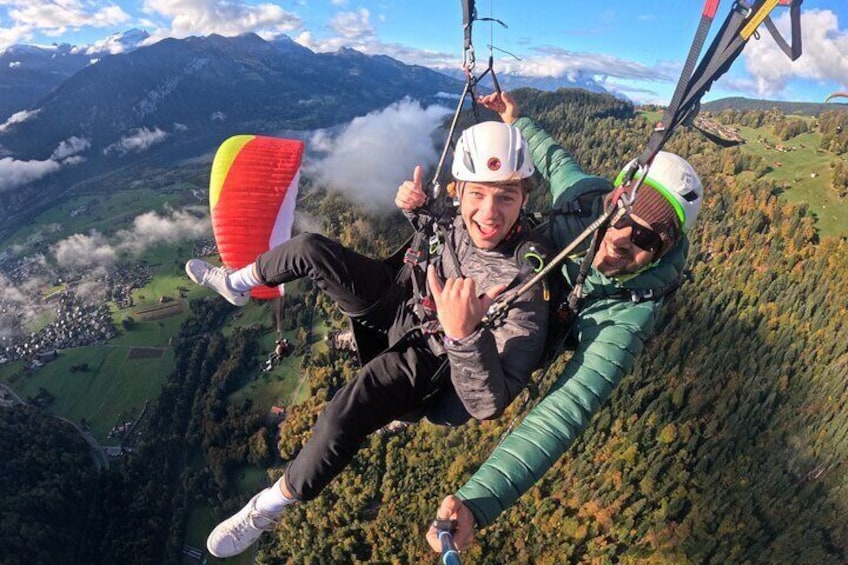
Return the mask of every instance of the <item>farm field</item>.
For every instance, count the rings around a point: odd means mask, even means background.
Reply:
[[[816,133],[807,133],[799,135],[787,141],[781,141],[767,128],[758,128],[740,127],[740,133],[748,142],[740,147],[743,152],[762,157],[772,170],[764,177],[778,182],[786,189],[781,196],[791,203],[808,205],[817,218],[816,224],[822,235],[831,235],[836,236],[848,234],[848,202],[840,201],[830,185],[831,174],[830,163],[840,158],[831,153],[817,150],[822,135]],[[767,140],[768,146],[760,142],[758,138]],[[779,145],[783,147],[784,151],[774,149]]]
[[[61,351],[58,357],[30,375],[14,378],[14,365],[0,372],[0,380],[15,390],[22,398],[35,397],[42,387],[56,398],[47,410],[77,423],[84,419],[88,424],[94,437],[102,444],[118,443],[116,440],[107,440],[108,433],[112,426],[140,413],[146,401],[157,397],[165,376],[170,372],[173,362],[173,353],[168,349],[140,352],[129,346],[102,345]],[[72,367],[86,364],[89,368],[72,372]]]

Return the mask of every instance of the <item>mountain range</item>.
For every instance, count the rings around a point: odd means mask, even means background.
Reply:
[[[84,68],[115,52],[124,52],[134,50],[150,37],[146,31],[133,29],[126,32],[109,36],[97,44],[83,47],[66,44],[56,44],[48,46],[30,45],[14,45],[0,51],[0,123],[16,112],[27,109],[54,88]]]
[[[47,159],[61,142],[73,136],[87,140],[92,150],[100,152],[121,139],[128,132],[142,128],[172,132],[199,132],[222,127],[256,132],[323,127],[336,124],[408,96],[424,100],[444,91],[459,92],[462,85],[444,75],[421,67],[409,66],[385,56],[368,56],[347,48],[333,53],[315,53],[286,38],[269,42],[252,33],[236,37],[211,36],[164,40],[128,53],[109,56],[72,74],[28,109],[32,116],[9,127],[0,142],[16,158]]]
[[[211,36],[164,40],[120,54],[102,56],[94,65],[90,61],[94,54],[62,46],[51,49],[10,49],[2,54],[8,70],[27,71],[6,82],[6,90],[20,89],[18,105],[0,128],[0,162],[63,169],[36,182],[20,183],[11,190],[0,181],[0,229],[12,209],[19,213],[37,201],[43,205],[72,180],[79,180],[124,166],[140,158],[176,159],[209,154],[223,138],[236,133],[276,134],[285,130],[304,130],[334,126],[407,97],[429,104],[448,93],[460,94],[463,83],[424,67],[407,65],[386,56],[369,56],[347,48],[333,53],[316,53],[285,37],[269,42],[252,33],[236,37]],[[21,63],[13,70],[7,62],[13,59]]]
[[[790,115],[817,116],[822,112],[835,109],[844,109],[846,105],[838,102],[830,103],[815,103],[752,99],[741,97],[729,97],[702,104],[701,110],[717,113],[727,109],[740,111],[757,110],[776,110],[784,114]]]

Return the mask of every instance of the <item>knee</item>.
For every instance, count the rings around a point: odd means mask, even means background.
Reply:
[[[298,235],[290,239],[288,244],[298,251],[299,255],[310,257],[322,256],[327,250],[336,243],[321,234],[305,232]]]

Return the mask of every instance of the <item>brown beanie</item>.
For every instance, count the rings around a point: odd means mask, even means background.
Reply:
[[[678,216],[673,206],[664,195],[648,184],[643,183],[637,191],[636,198],[631,210],[632,214],[638,217],[649,225],[654,232],[661,238],[662,246],[658,251],[655,258],[660,258],[667,252],[679,241],[681,234],[681,224]],[[611,193],[606,197],[608,202],[622,192],[629,196],[632,192],[630,186],[624,186]]]
[[[681,234],[681,226],[679,218],[673,206],[664,195],[648,184],[644,184],[637,190],[635,202],[632,207],[632,214],[649,224],[651,228],[662,240],[662,245],[655,258],[661,257],[678,242]]]

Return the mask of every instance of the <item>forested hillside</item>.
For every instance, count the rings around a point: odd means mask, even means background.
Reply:
[[[845,381],[848,353],[844,332],[846,304],[841,292],[848,280],[848,247],[844,239],[819,238],[808,210],[780,201],[781,187],[761,179],[769,167],[738,149],[722,150],[684,131],[668,147],[689,157],[704,178],[709,196],[699,227],[692,236],[691,280],[667,303],[660,330],[633,371],[573,449],[522,501],[479,536],[481,544],[463,558],[470,563],[633,562],[643,560],[678,563],[733,562],[792,563],[804,562],[843,563],[848,559],[848,530],[841,518],[848,509],[845,463],[848,452],[848,388]],[[271,564],[289,556],[293,562],[424,562],[429,557],[421,537],[442,496],[456,489],[485,458],[518,411],[517,407],[498,421],[450,431],[423,423],[392,437],[375,437],[353,467],[318,500],[288,511],[274,541],[263,546],[259,562]],[[537,117],[589,170],[610,176],[640,148],[651,125],[611,98],[579,92],[542,93],[522,92],[517,96],[526,114]],[[345,364],[338,361],[325,380],[311,380],[315,399],[297,408],[280,430],[283,456],[293,455]],[[542,381],[549,384],[555,367]]]
[[[690,278],[666,303],[658,332],[627,377],[566,456],[510,510],[478,535],[479,545],[462,555],[464,563],[848,563],[848,382],[848,341],[845,337],[848,278],[847,239],[820,234],[809,208],[787,203],[769,160],[741,148],[720,149],[691,132],[680,132],[668,148],[689,158],[706,183],[707,201],[691,241]],[[92,484],[85,445],[76,440],[51,470],[59,479],[28,490],[31,501],[80,504],[62,485],[93,489],[86,512],[69,513],[63,523],[44,520],[42,530],[23,529],[13,548],[40,543],[49,532],[66,547],[40,546],[45,560],[60,563],[180,563],[186,525],[195,505],[213,506],[221,519],[239,507],[253,494],[239,489],[238,471],[248,465],[267,467],[269,484],[301,446],[324,403],[357,369],[354,353],[330,349],[305,356],[302,370],[311,394],[305,402],[290,407],[275,439],[249,401],[233,402],[229,393],[256,376],[256,333],[252,330],[226,331],[234,310],[219,299],[192,302],[192,314],[174,345],[176,363],[133,451]],[[279,528],[260,543],[257,563],[436,563],[422,537],[441,499],[465,482],[527,406],[517,401],[500,420],[451,429],[420,423],[393,435],[374,435],[349,469],[316,500],[287,508]],[[611,176],[639,152],[652,126],[626,102],[582,91],[539,92],[517,91],[520,107],[557,137],[588,171]],[[298,209],[322,223],[327,234],[372,255],[387,255],[409,232],[400,214],[377,216],[305,180]],[[341,315],[308,286],[288,307],[293,313],[312,308],[336,327],[346,327]],[[835,140],[819,154],[842,168],[840,113],[806,125]],[[0,432],[8,434],[30,421],[30,433],[46,435],[51,426],[19,408],[5,408]],[[542,395],[570,354],[565,351],[536,378]],[[1,509],[4,526],[26,519],[27,505]],[[37,562],[0,544],[0,562]],[[739,125],[756,117],[743,113],[725,115],[721,120]],[[779,120],[757,125],[776,134],[791,127]],[[42,459],[14,458],[20,472]],[[534,198],[533,207],[545,208],[544,186]],[[275,442],[283,460],[272,456]]]

